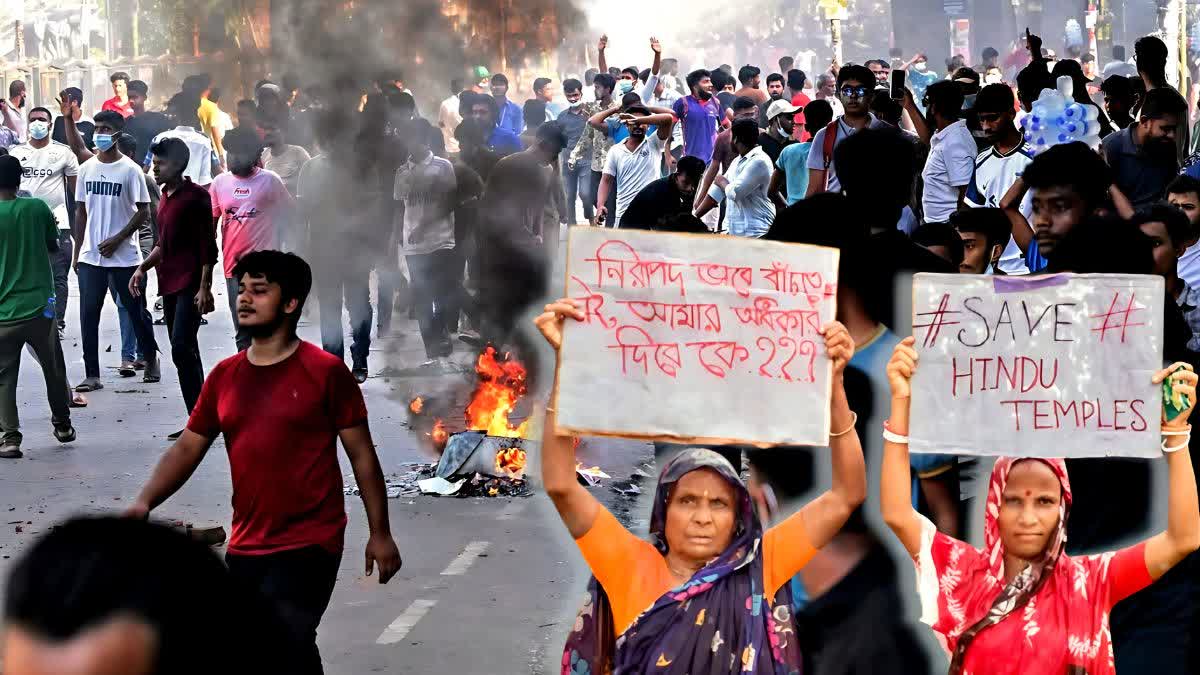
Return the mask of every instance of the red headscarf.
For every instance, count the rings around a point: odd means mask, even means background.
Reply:
[[[1064,554],[1067,521],[1071,504],[1071,490],[1064,461],[1057,459],[1032,459],[1046,464],[1059,479],[1062,490],[1058,523],[1041,558],[1032,562],[1010,582],[1004,582],[1004,551],[997,522],[1003,493],[1012,466],[1022,458],[998,458],[993,469],[986,504],[985,548],[980,550],[940,533],[924,518],[921,551],[917,557],[918,588],[922,602],[922,620],[933,628],[951,655],[950,675],[1018,674],[1047,675],[1080,672],[1090,675],[1110,675],[1115,673],[1108,619],[1109,611],[1118,598],[1111,593],[1113,581],[1108,569],[1115,553],[1074,558]]]

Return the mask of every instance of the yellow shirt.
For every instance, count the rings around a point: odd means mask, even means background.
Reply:
[[[576,541],[587,563],[607,594],[612,610],[615,635],[621,635],[640,614],[651,606],[663,595],[677,586],[667,566],[665,559],[652,544],[633,535],[605,508],[601,507],[594,523],[587,533]],[[809,562],[816,552],[809,539],[802,515],[798,512],[764,533],[762,543],[764,585],[767,597],[771,597]]]
[[[209,137],[215,145],[216,141],[214,130],[220,117],[220,110],[218,106],[206,98],[202,98],[197,111],[198,116],[202,126],[202,132]]]

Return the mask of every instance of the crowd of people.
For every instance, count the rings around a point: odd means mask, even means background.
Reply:
[[[882,539],[862,514],[867,466],[882,472],[881,517],[922,571],[921,613],[947,651],[951,673],[1196,672],[1200,667],[1200,522],[1186,416],[1165,423],[1169,496],[1152,492],[1149,462],[1119,459],[1048,461],[919,454],[907,452],[909,382],[918,364],[895,300],[906,275],[920,271],[998,276],[1064,272],[1155,274],[1165,279],[1165,362],[1200,363],[1200,158],[1188,124],[1197,113],[1166,80],[1167,47],[1155,36],[1138,39],[1132,64],[1118,47],[1102,71],[1091,54],[1060,60],[1029,34],[1008,56],[988,47],[975,67],[958,56],[939,74],[921,53],[905,61],[901,53],[805,74],[786,56],[766,78],[758,66],[681,69],[651,37],[648,68],[608,66],[608,36],[598,40],[598,65],[577,76],[537,77],[521,105],[508,75],[475,66],[425,120],[399,71],[301,86],[293,77],[259,81],[229,116],[209,75],[190,75],[159,112],[147,110],[148,84],[114,72],[112,97],[89,117],[79,88],[67,88],[50,107],[30,107],[23,83],[13,82],[0,114],[0,458],[21,458],[17,370],[27,346],[44,372],[56,440],[77,440],[70,412],[105,387],[97,332],[106,297],[113,297],[123,335],[118,377],[162,378],[155,324],[165,325],[187,419],[129,513],[142,518],[181,488],[219,434],[226,438],[234,490],[228,573],[264,594],[283,620],[298,672],[321,672],[314,636],[335,582],[346,521],[335,447],[340,439],[350,459],[371,521],[367,554],[385,582],[400,566],[360,385],[368,378],[371,337],[387,334],[397,307],[415,317],[426,354],[418,372],[444,374],[457,343],[536,351],[518,319],[549,294],[564,224],[815,243],[840,250],[837,321],[823,329],[836,380],[831,395],[833,488],[785,519],[777,505],[810,492],[818,472],[789,454],[746,450],[751,481],[744,481],[741,448],[658,448],[662,468],[651,521],[653,546],[628,533],[574,478],[573,439],[557,436],[550,409],[542,464],[546,489],[594,574],[593,593],[567,643],[563,672],[723,672],[726,663],[777,673],[929,672],[915,629],[900,621],[905,593]],[[1096,108],[1101,147],[1065,142],[1036,153],[1020,123],[1060,78],[1069,78],[1075,102]],[[221,263],[237,354],[205,369],[197,337],[214,305],[213,277]],[[548,306],[537,325],[553,347],[578,309],[567,299]],[[77,320],[85,373],[68,383],[63,330]],[[18,594],[7,618],[34,632],[45,629],[33,599]],[[315,291],[322,348],[300,341],[295,329]],[[1154,500],[1168,503],[1168,529],[1145,538]],[[1157,375],[1194,399],[1195,375],[1168,370]],[[71,272],[78,284],[78,315],[67,313]],[[350,365],[346,367],[343,304],[349,317]],[[987,534],[982,552],[966,543],[981,528]],[[702,519],[716,532],[683,534]],[[152,271],[160,300],[146,302]],[[986,493],[985,523],[973,522]]]

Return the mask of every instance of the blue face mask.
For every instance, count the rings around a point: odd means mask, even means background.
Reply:
[[[97,149],[103,152],[107,151],[114,145],[114,136],[110,134],[94,134],[93,141]]]
[[[629,80],[621,80],[617,82],[618,86],[618,90],[621,95],[629,93],[633,88],[633,82]]]

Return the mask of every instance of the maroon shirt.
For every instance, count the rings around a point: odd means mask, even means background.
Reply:
[[[183,183],[168,196],[165,191],[159,202],[157,220],[162,258],[158,266],[158,286],[161,296],[198,289],[201,271],[204,265],[215,265],[217,260],[217,248],[210,195],[204,188],[197,186],[185,177]]]

